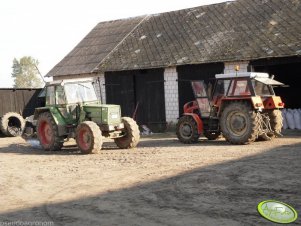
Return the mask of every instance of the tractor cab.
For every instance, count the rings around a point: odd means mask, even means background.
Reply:
[[[273,86],[284,86],[284,84],[273,79],[266,73],[244,72],[240,73],[218,74],[215,76],[216,80],[212,95],[212,105],[218,109],[217,113],[220,114],[225,104],[230,103],[226,101],[245,100],[249,100],[252,104],[254,108],[260,110],[266,109],[283,108],[285,103],[282,103],[281,98],[275,95],[273,88]]]
[[[97,97],[93,85],[93,81],[89,79],[85,80],[64,80],[51,82],[46,85],[45,90],[46,103],[45,106],[47,108],[54,109],[62,116],[61,119],[67,124],[71,125],[76,124],[79,119],[80,115],[80,108],[87,108],[84,106],[93,105],[100,105],[100,102]]]
[[[267,140],[277,135],[280,135],[282,124],[282,117],[279,109],[283,108],[284,104],[279,96],[276,96],[272,86],[283,86],[284,84],[275,80],[265,73],[247,72],[241,73],[218,74],[215,77],[215,82],[213,87],[210,82],[208,86],[204,81],[191,81],[192,89],[196,99],[187,103],[183,106],[184,114],[179,120],[177,126],[177,135],[180,141],[184,143],[191,143],[196,142],[201,134],[211,140],[217,139],[222,134],[230,143],[237,144],[244,144],[252,142],[259,138]]]
[[[92,80],[88,80],[77,82],[79,81],[66,81],[62,80],[64,81],[52,82],[46,85],[46,106],[58,105],[75,104],[81,103],[83,104],[92,103],[96,103],[96,104],[100,103],[97,98],[92,82]]]

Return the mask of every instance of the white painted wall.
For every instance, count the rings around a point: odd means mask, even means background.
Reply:
[[[164,75],[165,84],[164,82],[165,98],[165,104],[166,120],[168,124],[172,123],[176,123],[179,116],[178,92],[178,81],[177,83],[178,75],[176,69],[176,67],[171,67],[169,68],[165,68]]]

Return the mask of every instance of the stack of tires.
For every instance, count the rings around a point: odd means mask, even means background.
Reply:
[[[290,129],[295,130],[293,129],[300,130],[301,130],[301,109],[283,109],[282,111],[283,121],[283,125],[282,129]]]
[[[25,121],[23,117],[19,114],[15,112],[9,112],[7,113],[1,117],[0,126],[1,132],[6,136],[12,137],[21,136],[25,127]]]

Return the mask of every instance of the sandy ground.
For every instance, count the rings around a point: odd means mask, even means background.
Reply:
[[[48,152],[32,147],[20,138],[0,138],[0,225],[140,225],[274,225],[258,215],[256,208],[258,203],[263,200],[274,199],[291,204],[301,214],[301,133],[289,133],[284,137],[268,142],[256,142],[250,145],[239,146],[231,145],[223,140],[215,141],[200,140],[198,144],[188,145],[180,144],[173,135],[169,134],[144,137],[137,148],[133,150],[120,150],[111,142],[105,142],[103,151],[98,154],[88,155],[81,155],[72,142],[58,152]],[[295,224],[301,224],[300,216]]]

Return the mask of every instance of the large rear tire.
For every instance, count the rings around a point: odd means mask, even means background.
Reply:
[[[37,135],[41,145],[45,151],[52,151],[59,150],[61,149],[63,145],[64,139],[58,135],[58,128],[50,112],[45,112],[41,114],[40,114],[38,118],[37,127]]]
[[[221,130],[223,134],[227,141],[233,144],[247,144],[255,141],[258,136],[259,124],[259,120],[256,112],[252,108],[251,104],[247,102],[235,102],[231,103],[225,107],[222,113],[220,121]]]
[[[76,130],[76,142],[78,147],[84,155],[85,154],[97,153],[101,150],[103,141],[102,140],[102,133],[100,129],[96,123],[92,121],[85,121],[78,125],[78,126]]]
[[[132,118],[128,117],[124,117],[123,116],[122,121],[124,124],[124,131],[123,129],[124,136],[119,138],[115,138],[114,140],[117,146],[122,149],[126,149],[135,148],[139,142],[140,138],[140,132],[137,123]]]
[[[179,140],[183,143],[189,144],[198,142],[200,135],[198,132],[198,129],[196,121],[190,116],[184,115],[179,120],[177,124],[176,130],[176,134]]]
[[[281,134],[281,132],[283,125],[283,118],[280,110],[278,109],[273,109],[271,110],[266,110],[263,112],[268,114],[268,117],[269,115],[271,130],[274,132],[268,132],[266,136],[260,135],[258,140],[263,141],[267,141],[271,140],[271,139],[276,137],[275,133],[277,134]]]
[[[9,112],[5,114],[1,119],[0,127],[3,134],[7,136],[14,137],[21,136],[24,130],[25,126],[25,121],[23,117],[19,114],[15,112]]]
[[[269,110],[268,113],[270,120],[271,129],[275,132],[279,134],[280,134],[283,126],[283,119],[281,111],[279,109],[275,109],[273,110]]]

